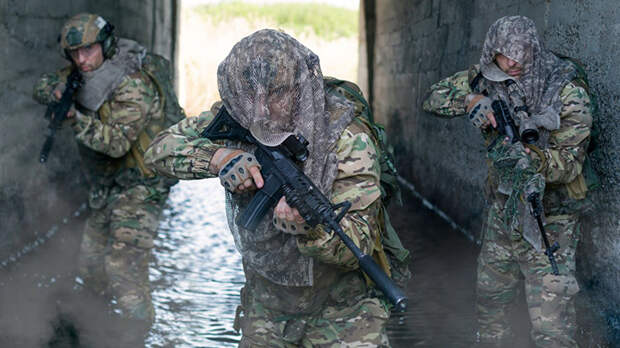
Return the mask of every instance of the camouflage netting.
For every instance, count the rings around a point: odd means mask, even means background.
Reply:
[[[263,144],[270,146],[279,144],[292,134],[301,134],[308,142],[309,156],[303,166],[304,172],[324,194],[329,195],[337,173],[337,158],[335,152],[335,144],[346,127],[354,117],[353,106],[341,98],[326,95],[318,56],[293,38],[282,32],[266,29],[248,36],[235,45],[218,69],[218,88],[224,104],[234,119],[251,132],[253,136]],[[280,244],[261,248],[252,246],[265,243],[278,232],[269,219],[264,219],[252,234],[240,233],[234,221],[248,201],[243,199],[228,199],[229,225],[236,241],[237,247],[250,257],[245,258],[252,268],[273,282],[284,285],[305,286],[312,285],[313,269],[312,258],[299,254],[294,236],[288,235],[285,240],[269,241]],[[281,257],[274,257],[273,250],[279,250]],[[287,265],[280,264],[283,259],[287,260]]]
[[[502,82],[512,78],[498,68],[495,62],[495,55],[501,54],[523,65],[523,75],[518,79],[513,79],[525,99],[531,117],[538,127],[543,127],[551,131],[559,128],[560,122],[559,116],[562,105],[560,98],[560,90],[577,75],[571,63],[562,60],[544,48],[538,36],[534,22],[529,18],[522,16],[501,17],[489,28],[484,44],[480,60],[480,67],[484,76],[491,81],[490,85],[500,96],[504,100],[509,100],[515,105],[514,91],[510,91],[509,85]]]

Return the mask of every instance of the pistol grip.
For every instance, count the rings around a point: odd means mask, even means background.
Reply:
[[[258,190],[244,211],[239,216],[236,222],[239,227],[252,231],[254,231],[269,209],[271,208],[279,201],[283,194],[282,183],[279,178],[272,174],[268,174],[264,179],[264,186]]]

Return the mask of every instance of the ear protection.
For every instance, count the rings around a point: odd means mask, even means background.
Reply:
[[[111,57],[114,53],[114,47],[115,39],[113,34],[114,30],[114,26],[107,21],[102,30],[103,34],[104,32],[105,38],[101,41],[103,54],[106,59]]]

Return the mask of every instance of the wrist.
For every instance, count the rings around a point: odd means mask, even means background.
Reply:
[[[231,159],[236,156],[243,151],[242,150],[226,148],[225,146],[221,148],[217,149],[213,155],[209,165],[208,169],[211,174],[218,175],[223,165],[227,163]]]
[[[468,94],[465,98],[466,111],[469,113],[476,104],[483,98],[484,98],[484,95],[480,94]]]

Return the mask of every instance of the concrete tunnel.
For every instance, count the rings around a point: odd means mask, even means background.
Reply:
[[[546,45],[553,50],[583,61],[599,106],[597,148],[593,154],[593,164],[602,181],[602,187],[593,194],[595,208],[585,217],[578,255],[579,281],[590,309],[601,323],[608,342],[620,342],[620,190],[620,162],[617,157],[620,150],[620,129],[617,120],[620,109],[620,11],[612,2],[605,0],[574,2],[547,0],[500,0],[491,2],[478,0],[360,0],[359,73],[360,84],[372,107],[377,121],[384,124],[394,149],[404,189],[433,208],[475,244],[483,223],[484,203],[481,192],[485,177],[484,153],[480,136],[465,120],[447,121],[430,117],[420,108],[425,92],[432,83],[477,62],[487,27],[501,15],[522,14],[534,19]],[[54,235],[66,219],[84,210],[83,180],[79,174],[77,150],[70,136],[58,136],[55,150],[63,156],[53,156],[45,169],[36,161],[46,123],[41,116],[45,109],[31,100],[33,82],[44,72],[63,63],[56,46],[57,30],[70,15],[84,11],[98,13],[114,23],[118,34],[138,40],[151,50],[176,62],[180,2],[175,0],[103,1],[88,0],[58,1],[28,0],[0,0],[0,40],[3,44],[0,53],[0,107],[0,276]]]

